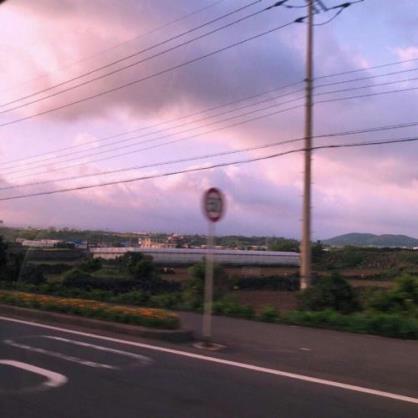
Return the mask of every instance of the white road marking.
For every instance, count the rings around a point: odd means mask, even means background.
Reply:
[[[68,339],[66,338],[48,335],[44,335],[43,338],[45,338],[63,342],[83,347],[90,348],[95,350],[108,352],[116,354],[123,356],[132,358],[146,364],[153,361],[148,357],[138,354],[126,351],[111,348],[93,344],[75,340]]]
[[[37,374],[47,379],[48,380],[41,385],[48,388],[56,388],[63,385],[68,382],[67,377],[61,374],[45,369],[29,364],[18,361],[12,360],[8,360],[2,359],[4,360],[0,360],[0,365],[4,365],[24,370],[32,373]]]
[[[332,387],[365,394],[372,395],[409,403],[418,404],[418,398],[411,397],[402,395],[344,383],[293,373],[283,371],[275,369],[260,367],[255,365],[202,355],[158,346],[110,337],[79,331],[17,319],[0,316],[0,320],[28,325],[35,327],[43,328],[91,338],[101,339],[102,340],[146,349],[209,362],[253,371],[287,378]]]
[[[56,358],[80,364],[84,366],[107,369],[112,369],[110,370],[116,369],[116,367],[109,365],[95,362],[82,359],[72,356],[67,355],[57,352],[48,350],[41,348],[31,346],[26,344],[18,343],[12,340],[4,340],[4,343],[10,346],[27,350],[33,352],[50,356]]]
[[[311,351],[311,349],[306,347],[301,347],[300,350],[303,351]]]

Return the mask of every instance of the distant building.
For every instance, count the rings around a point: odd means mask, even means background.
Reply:
[[[157,249],[160,248],[175,248],[176,244],[172,242],[163,241],[162,239],[158,239],[150,237],[144,237],[138,241],[140,245],[141,248]]]
[[[64,241],[60,240],[44,239],[40,239],[42,240],[24,240],[20,243],[25,247],[34,248],[53,248],[59,246],[59,245],[64,243]]]
[[[87,240],[70,240],[72,241],[67,241],[67,243],[71,244],[75,247],[73,248],[82,249],[86,249],[88,248],[88,244]]]

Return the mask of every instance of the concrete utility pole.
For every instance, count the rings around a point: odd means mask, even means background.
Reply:
[[[305,124],[304,181],[303,215],[302,216],[303,221],[302,230],[301,255],[301,290],[309,287],[311,279],[311,171],[312,169],[311,164],[313,120],[313,105],[312,101],[313,85],[313,30],[314,0],[307,0],[308,5],[307,40],[306,75],[306,105]]]

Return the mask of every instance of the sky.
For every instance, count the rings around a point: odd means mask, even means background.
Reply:
[[[249,149],[304,136],[304,87],[306,52],[306,23],[291,23],[307,13],[304,7],[277,7],[260,12],[276,2],[271,0],[89,0],[9,0],[0,6],[0,217],[7,226],[67,227],[142,232],[205,233],[208,227],[200,206],[204,190],[215,185],[225,193],[227,209],[224,219],[216,226],[219,234],[261,235],[300,238],[303,182],[303,152],[297,152],[244,164],[234,164],[208,170],[158,177],[162,174],[271,155],[303,148],[303,141],[253,150]],[[415,137],[418,126],[342,136],[342,132],[418,122],[418,2],[414,0],[367,0],[352,5],[328,23],[335,10],[315,15],[314,46],[314,135],[335,134],[331,137],[314,138],[314,146]],[[413,142],[371,147],[324,149],[313,152],[313,239],[323,239],[348,232],[397,233],[418,237],[418,144]],[[46,195],[8,200],[4,198],[142,177],[153,177],[133,182]],[[279,26],[284,27],[231,48],[224,48]],[[288,0],[287,6],[304,6],[303,0]],[[330,9],[342,1],[323,0]],[[105,175],[103,171],[125,170]]]

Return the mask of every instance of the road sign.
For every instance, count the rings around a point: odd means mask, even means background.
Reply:
[[[216,188],[210,188],[205,193],[203,199],[203,211],[208,220],[208,232],[205,276],[204,297],[203,333],[203,345],[206,347],[213,347],[212,338],[212,313],[213,291],[213,270],[214,257],[213,250],[214,246],[215,224],[217,222],[222,218],[225,208],[225,202],[222,192]]]
[[[222,193],[219,189],[215,188],[210,188],[205,192],[203,202],[203,206],[204,212],[206,216],[211,222],[215,222],[219,221],[222,217],[224,213],[224,198]]]

